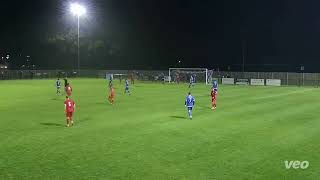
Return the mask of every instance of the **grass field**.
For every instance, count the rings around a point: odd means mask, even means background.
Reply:
[[[218,101],[217,111],[210,110],[210,86],[200,85],[191,90],[197,101],[192,120],[187,119],[187,112],[183,102],[188,91],[187,85],[137,83],[132,88],[133,94],[129,96],[123,94],[124,85],[116,84],[117,97],[116,105],[112,106],[106,102],[107,90],[107,82],[99,79],[70,79],[74,89],[73,98],[77,104],[77,111],[75,115],[75,127],[65,128],[64,96],[55,96],[55,80],[0,81],[0,179],[126,179],[192,179],[196,180],[205,179],[316,179],[320,178],[320,102],[320,89],[308,87],[263,87],[241,86],[220,86]],[[310,165],[307,169],[285,169],[285,160],[309,161]]]

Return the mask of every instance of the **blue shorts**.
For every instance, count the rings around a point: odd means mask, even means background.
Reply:
[[[188,110],[192,110],[194,108],[192,107],[188,107],[187,106]]]

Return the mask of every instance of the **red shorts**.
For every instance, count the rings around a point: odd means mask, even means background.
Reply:
[[[72,118],[73,114],[73,112],[66,112],[66,117]]]

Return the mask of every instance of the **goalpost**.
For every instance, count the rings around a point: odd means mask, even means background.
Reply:
[[[181,82],[185,82],[189,83],[190,78],[191,74],[195,79],[195,82],[202,82],[208,85],[208,69],[206,68],[169,68],[169,75],[168,80],[169,78],[169,83],[174,82],[180,83]]]

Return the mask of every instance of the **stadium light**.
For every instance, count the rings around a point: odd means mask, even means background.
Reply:
[[[70,10],[72,14],[77,16],[78,17],[83,16],[86,12],[86,11],[85,7],[77,3],[72,3],[70,6]]]
[[[80,44],[79,42],[80,30],[80,17],[85,15],[86,13],[86,8],[83,6],[77,3],[72,3],[70,6],[70,10],[73,15],[77,16],[77,26],[78,30],[77,28],[78,33],[77,42],[77,47],[78,49],[77,54],[78,68],[78,72],[80,75],[80,46],[79,48]]]

